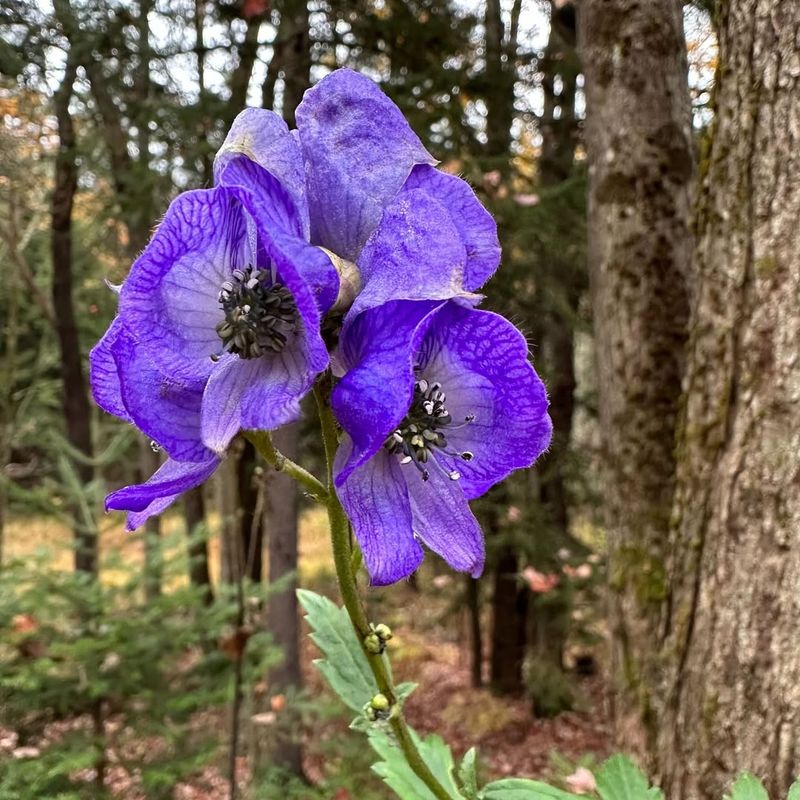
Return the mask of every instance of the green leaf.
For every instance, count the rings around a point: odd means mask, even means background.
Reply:
[[[361,714],[364,706],[378,691],[373,675],[346,610],[337,606],[328,599],[308,590],[299,589],[296,594],[307,615],[306,619],[314,630],[310,637],[326,657],[314,661],[330,686],[349,708]]]
[[[432,792],[412,770],[400,748],[386,730],[373,729],[369,733],[370,744],[382,760],[373,765],[372,769],[403,800],[437,800]],[[459,791],[453,777],[454,763],[450,749],[438,735],[431,735],[422,740],[413,730],[409,731],[422,758],[442,786],[454,800],[462,800],[463,796]]]
[[[800,781],[797,781],[790,787],[788,795],[787,800],[800,800]]]
[[[760,780],[751,774],[746,772],[738,777],[733,786],[731,795],[726,795],[724,800],[769,800],[768,795]],[[792,790],[790,790],[790,800],[792,800],[791,796]]]
[[[515,778],[509,778],[496,781],[486,785],[479,795],[480,800],[582,800],[579,796],[566,792],[539,781]]]
[[[477,769],[477,751],[475,747],[471,747],[465,754],[458,769],[458,777],[461,783],[462,791],[465,796],[470,800],[476,800],[478,796]]]
[[[645,776],[628,757],[621,755],[615,755],[606,761],[597,773],[597,790],[602,800],[663,800],[663,794],[660,789],[649,786],[649,782]]]
[[[395,693],[400,704],[402,705],[405,701],[418,686],[418,684],[414,682],[404,682],[395,686]]]

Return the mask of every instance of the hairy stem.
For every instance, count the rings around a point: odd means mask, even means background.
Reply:
[[[443,788],[422,758],[412,738],[408,727],[397,704],[397,697],[385,655],[371,653],[364,646],[364,641],[371,631],[367,614],[360,598],[351,560],[352,553],[349,521],[336,494],[333,484],[333,463],[338,443],[336,423],[328,402],[329,391],[324,378],[314,389],[318,406],[327,464],[328,486],[326,503],[330,527],[333,553],[338,583],[345,607],[355,629],[379,689],[386,697],[393,709],[390,724],[407,762],[414,772],[439,800],[452,800],[450,793]]]
[[[263,458],[279,472],[283,472],[305,487],[312,498],[322,503],[328,503],[328,492],[320,481],[308,471],[285,456],[276,449],[269,432],[258,430],[244,431],[244,436],[251,442]]]

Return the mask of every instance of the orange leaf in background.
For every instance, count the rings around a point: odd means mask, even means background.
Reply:
[[[39,630],[39,625],[35,617],[30,614],[16,614],[11,621],[11,628],[14,633],[21,634],[32,634]]]
[[[222,637],[219,642],[219,648],[228,656],[230,660],[235,662],[240,660],[243,654],[249,639],[253,634],[252,629],[245,627],[241,627],[229,635]]]
[[[580,795],[587,794],[596,790],[596,782],[593,773],[584,767],[578,767],[575,772],[568,776],[565,781],[572,791]]]
[[[270,8],[270,0],[243,0],[241,8],[241,14],[244,19],[248,20],[266,14]]]
[[[522,571],[522,576],[528,585],[531,591],[538,593],[547,593],[556,587],[559,582],[559,578],[557,574],[553,573],[542,573],[538,571],[533,567],[529,566]]]
[[[286,704],[286,700],[285,695],[281,694],[273,696],[270,700],[270,704],[272,711],[277,713],[281,711],[285,708]]]
[[[582,579],[587,579],[591,577],[593,570],[591,564],[585,563],[575,567],[566,564],[563,568],[563,571],[568,577]]]

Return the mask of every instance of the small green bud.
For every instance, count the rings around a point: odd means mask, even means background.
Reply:
[[[391,715],[391,707],[388,699],[383,693],[377,693],[364,707],[364,713],[367,719],[372,722],[389,719]]]
[[[384,645],[380,637],[375,633],[371,633],[364,638],[364,643],[365,649],[369,652],[377,655],[382,653],[384,649]]]
[[[384,643],[389,641],[393,635],[391,630],[386,624],[380,623],[374,626],[374,632]]]

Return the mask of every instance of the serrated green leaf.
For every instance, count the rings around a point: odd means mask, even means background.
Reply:
[[[470,800],[477,800],[478,794],[477,771],[477,751],[475,747],[471,747],[465,754],[458,768],[458,777],[461,784],[462,793]]]
[[[314,663],[337,695],[354,711],[361,712],[365,703],[378,692],[373,675],[346,610],[337,606],[327,598],[307,590],[298,589],[297,596],[306,613],[306,618],[313,629],[311,639],[325,655],[325,659],[316,659]]]
[[[432,792],[412,770],[400,748],[387,731],[374,729],[368,733],[370,744],[382,760],[373,765],[372,769],[403,800],[437,800]],[[422,758],[442,786],[454,800],[462,800],[463,796],[459,791],[453,776],[454,762],[450,749],[438,735],[431,735],[422,740],[413,730],[409,731]]]
[[[738,777],[733,786],[731,795],[726,795],[724,800],[769,800],[768,795],[760,780],[751,774],[745,772]]]
[[[602,800],[663,800],[663,794],[660,789],[649,786],[649,782],[645,776],[628,757],[621,755],[615,755],[606,761],[597,773],[597,790]]]
[[[480,800],[583,800],[578,796],[561,790],[539,781],[515,778],[497,780],[485,786],[481,791],[479,795]]]
[[[404,682],[399,684],[395,688],[395,693],[401,706],[405,701],[418,686],[418,684],[414,682]]]
[[[787,800],[800,800],[800,781],[795,781],[797,782],[793,783],[789,790]]]

